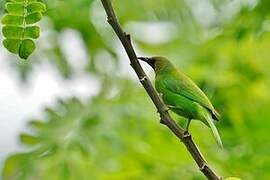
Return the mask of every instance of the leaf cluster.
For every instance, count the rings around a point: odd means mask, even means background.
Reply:
[[[31,55],[35,49],[35,44],[33,39],[37,39],[40,35],[40,29],[37,25],[33,25],[42,19],[42,13],[46,12],[46,7],[43,3],[36,0],[8,0],[5,5],[5,10],[6,8],[7,13],[2,19],[2,24],[4,25],[2,31],[4,38],[3,44],[7,50],[14,54],[18,54],[19,58],[26,59]]]

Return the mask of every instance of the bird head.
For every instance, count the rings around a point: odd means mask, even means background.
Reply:
[[[170,64],[170,62],[164,57],[157,56],[153,57],[138,57],[138,59],[144,61],[148,64],[156,71],[159,71],[157,70],[161,69]]]
[[[154,69],[155,69],[155,62],[156,62],[155,58],[151,57],[138,57],[138,59],[143,61],[147,63],[149,65]]]

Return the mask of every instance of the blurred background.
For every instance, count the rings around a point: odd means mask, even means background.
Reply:
[[[42,31],[35,53],[26,61],[17,58],[0,45],[0,161],[1,177],[8,180],[14,179],[23,180],[37,179],[42,180],[70,180],[153,179],[186,179],[198,180],[204,178],[186,149],[166,127],[159,124],[159,117],[147,94],[138,82],[121,45],[106,20],[106,16],[99,0],[45,0],[48,10],[40,24]],[[209,163],[218,174],[224,176],[236,176],[246,180],[258,179],[263,180],[270,179],[270,143],[269,139],[270,115],[270,0],[264,0],[146,0],[127,1],[121,0],[112,0],[120,22],[125,30],[130,33],[138,55],[145,56],[161,55],[169,58],[180,69],[192,78],[207,94],[221,115],[221,120],[217,125],[224,144],[224,150],[218,148],[208,128],[199,122],[192,122],[190,130],[201,151]],[[143,63],[144,70],[153,78],[153,71]],[[0,1],[0,17],[4,14],[4,1]]]

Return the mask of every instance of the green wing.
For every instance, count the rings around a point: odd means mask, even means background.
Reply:
[[[199,87],[188,77],[184,74],[176,70],[177,71],[173,72],[173,78],[166,78],[165,84],[166,88],[174,93],[181,95],[189,99],[198,103],[209,110],[211,112],[214,119],[218,120],[219,115],[217,111],[216,111],[211,103],[207,97]]]

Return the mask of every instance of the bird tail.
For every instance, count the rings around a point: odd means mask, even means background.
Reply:
[[[209,113],[204,113],[206,114],[205,119],[207,122],[207,123],[211,129],[214,137],[217,143],[220,147],[221,148],[223,148],[223,145],[218,131]]]

